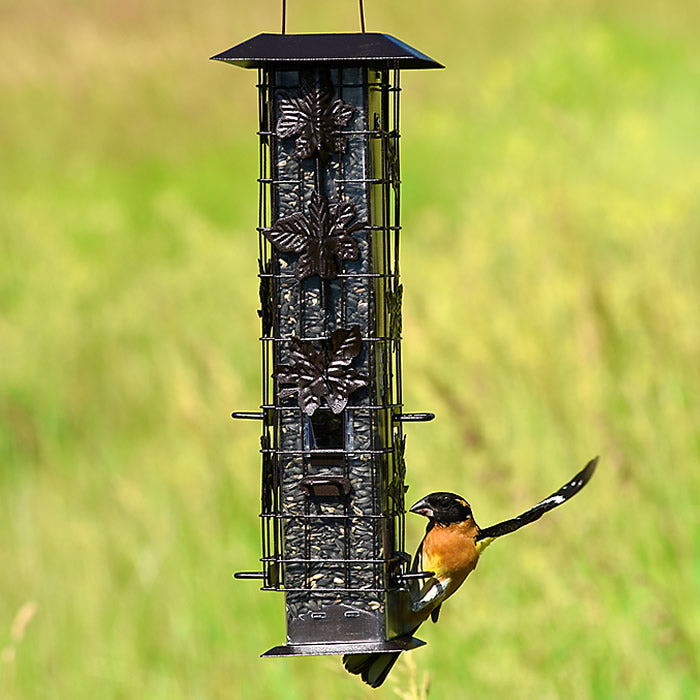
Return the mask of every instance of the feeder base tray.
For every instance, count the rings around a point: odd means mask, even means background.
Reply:
[[[367,653],[398,652],[407,651],[425,645],[425,642],[414,637],[402,637],[382,642],[373,642],[369,641],[309,644],[293,644],[277,646],[264,653],[261,657],[280,657],[304,655],[362,654]]]

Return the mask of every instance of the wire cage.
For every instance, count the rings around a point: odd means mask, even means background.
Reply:
[[[262,329],[262,412],[233,414],[262,419],[262,571],[237,573],[238,578],[261,578],[264,590],[284,591],[288,642],[265,655],[340,653],[403,649],[417,645],[418,640],[392,638],[392,593],[403,586],[408,557],[404,550],[405,439],[401,423],[407,420],[429,420],[433,414],[404,414],[401,387],[401,285],[399,279],[400,202],[399,129],[400,68],[441,67],[436,62],[390,36],[379,34],[338,35],[260,35],[213,58],[258,70],[259,120],[259,268]]]

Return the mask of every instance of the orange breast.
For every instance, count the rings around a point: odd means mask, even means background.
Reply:
[[[423,543],[423,569],[429,571],[433,571],[438,579],[450,578],[452,591],[461,584],[469,573],[475,568],[478,558],[478,553],[475,542],[477,531],[476,526],[470,521],[443,526],[436,524],[427,535]]]

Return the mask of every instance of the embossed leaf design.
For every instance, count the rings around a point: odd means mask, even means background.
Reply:
[[[344,200],[332,206],[314,190],[309,207],[309,216],[299,212],[277,220],[270,229],[264,231],[264,235],[280,251],[300,254],[295,275],[300,281],[317,274],[324,280],[336,279],[338,273],[336,259],[347,260],[356,260],[359,256],[359,245],[350,234],[366,226],[363,222],[352,223],[355,216],[354,206],[349,202]]]
[[[406,471],[405,456],[404,458],[406,437],[401,435],[398,432],[394,434],[393,441],[395,468],[393,478],[389,487],[389,491],[394,501],[394,507],[398,508],[403,505],[403,501],[404,493],[408,490],[408,486],[404,484]]]
[[[356,369],[350,366],[353,360],[361,352],[362,342],[359,325],[349,329],[339,329],[333,332],[329,340],[324,341],[321,349],[316,348],[311,342],[293,338],[290,344],[290,363],[286,365],[278,365],[273,375],[280,384],[291,384],[292,386],[280,390],[278,398],[283,399],[296,394],[300,408],[306,415],[312,415],[325,399],[332,412],[336,414],[341,412],[347,404],[350,394],[368,384],[368,379]]]
[[[340,132],[341,128],[347,126],[355,111],[355,107],[344,102],[340,99],[332,100],[332,94],[328,86],[314,87],[305,86],[301,88],[301,96],[286,94],[280,96],[279,105],[281,114],[277,124],[276,132],[278,137],[283,138],[297,137],[295,151],[296,158],[303,159],[313,157],[321,150],[343,154],[347,151],[347,137]]]
[[[387,292],[387,304],[390,314],[390,338],[395,342],[400,340],[402,328],[402,301],[403,289],[402,285],[397,285],[394,291]]]
[[[270,445],[269,437],[266,435],[261,437],[262,465],[262,509],[263,513],[267,513],[271,512],[273,501],[275,482],[274,477],[272,457],[269,451]]]
[[[280,384],[291,384],[292,387],[282,389],[279,393],[279,398],[284,399],[296,393],[298,397],[298,403],[303,412],[311,416],[321,404],[321,398],[329,393],[325,380],[325,364],[322,351],[316,349],[311,342],[293,338],[290,345],[290,358],[291,364],[278,366],[273,374]]]
[[[394,138],[387,137],[385,141],[385,147],[386,157],[388,164],[391,183],[394,190],[398,192],[400,181],[400,171],[398,149],[398,145]]]
[[[326,399],[333,413],[339,413],[345,408],[350,394],[366,385],[368,380],[356,369],[350,366],[351,362],[360,352],[362,348],[362,343],[359,326],[354,326],[351,330],[339,329],[333,332],[330,339],[330,359],[327,369],[328,386],[330,390]]]
[[[271,265],[267,261],[264,265],[260,264],[260,278],[259,291],[260,307],[258,314],[262,321],[262,332],[263,336],[268,336],[272,331],[274,308],[274,303],[271,276]]]

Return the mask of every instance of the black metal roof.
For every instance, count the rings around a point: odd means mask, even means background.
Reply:
[[[441,64],[389,34],[373,33],[314,34],[272,34],[262,33],[210,58],[246,68],[270,67],[282,63],[307,62],[332,62],[374,64],[396,63],[397,67],[404,69],[443,68]]]

